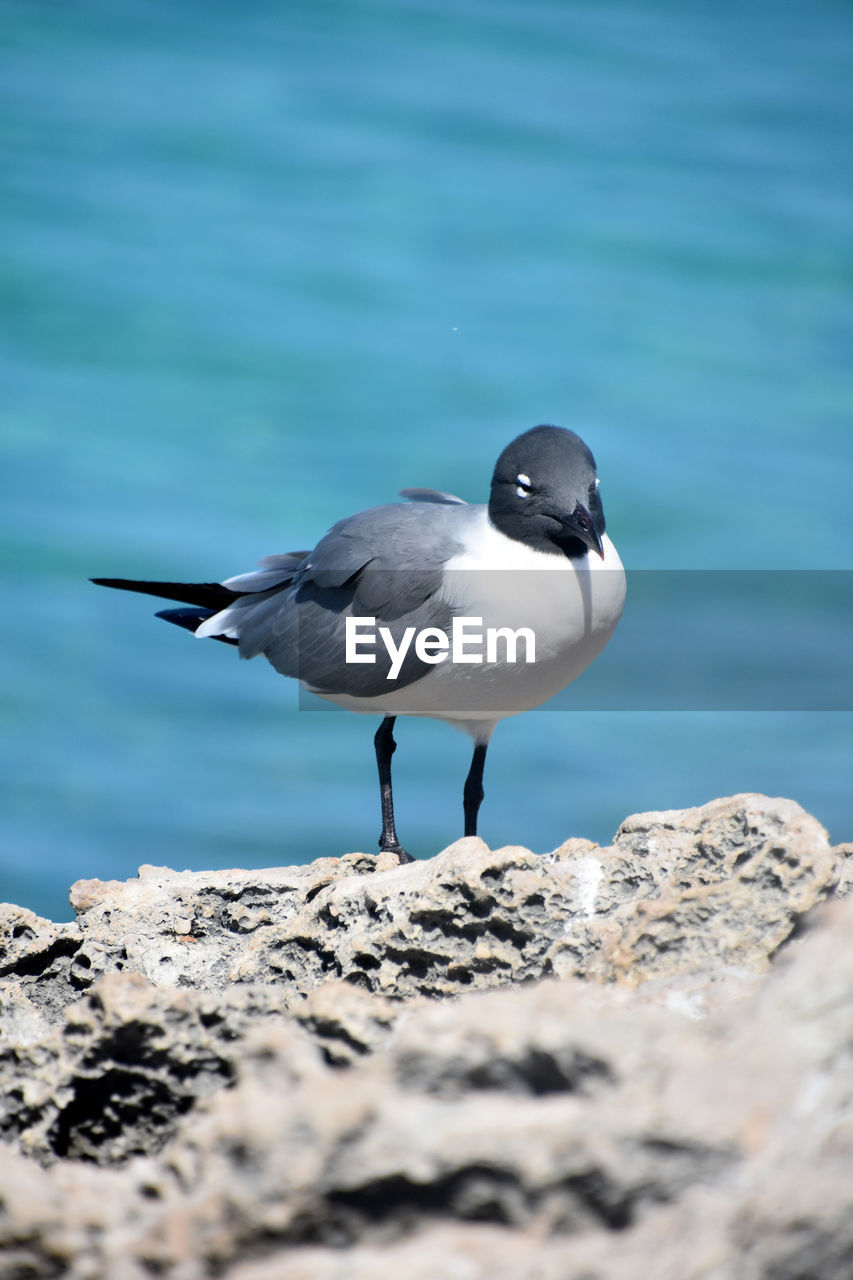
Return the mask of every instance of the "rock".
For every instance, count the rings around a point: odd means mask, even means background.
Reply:
[[[4,1011],[12,1004],[16,1009],[15,1016],[38,1020],[40,1013],[44,1022],[58,1017],[68,1001],[76,998],[80,988],[74,984],[71,974],[72,960],[81,947],[82,932],[78,924],[55,924],[39,917],[29,910],[0,902],[0,998],[9,1002]],[[0,1038],[10,1034],[11,1028],[5,1015],[0,1022]]]
[[[56,927],[16,908],[5,908],[2,999],[9,1016],[0,1045],[0,1276],[138,1280],[156,1273],[177,1280],[359,1280],[387,1274],[406,1280],[622,1280],[649,1273],[659,1280],[841,1280],[853,1273],[853,947],[853,897],[844,898],[850,846],[830,849],[824,830],[792,802],[742,795],[691,810],[630,817],[607,849],[574,839],[542,859],[519,847],[492,851],[475,838],[458,842],[429,862],[372,871],[376,862],[361,853],[271,872],[182,873],[147,867],[130,883],[82,881],[73,888],[78,924]]]
[[[138,1154],[156,1152],[173,1134],[177,1121],[197,1100],[233,1081],[239,1045],[249,1026],[269,1017],[281,1019],[283,1002],[273,988],[244,988],[235,994],[161,990],[136,974],[107,974],[82,998],[68,1006],[61,1024],[48,1028],[41,1038],[0,1051],[4,1085],[0,1101],[0,1135],[16,1139],[19,1149],[45,1163],[66,1156],[110,1165]]]
[[[609,849],[572,839],[544,859],[518,846],[492,850],[475,838],[462,839],[431,860],[376,872],[374,858],[360,853],[280,870],[190,873],[146,866],[135,881],[79,881],[70,892],[79,919],[76,926],[27,925],[42,932],[22,943],[8,927],[6,970],[54,1017],[68,999],[111,971],[136,972],[159,986],[225,991],[237,984],[270,983],[304,994],[329,979],[340,979],[397,1000],[418,994],[440,997],[550,976],[576,975],[635,984],[653,978],[766,969],[769,958],[790,934],[798,917],[829,893],[840,870],[823,828],[792,801],[741,796],[685,811],[639,815],[623,823]]]
[[[853,842],[837,845],[833,850],[838,870],[838,879],[835,892],[839,896],[846,896],[853,891]]]

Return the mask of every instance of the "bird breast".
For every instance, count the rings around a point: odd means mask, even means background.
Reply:
[[[439,596],[458,620],[471,618],[470,632],[485,637],[489,629],[519,632],[513,662],[505,643],[497,644],[497,661],[443,661],[431,666],[420,680],[379,698],[360,699],[331,695],[329,700],[359,711],[429,716],[452,721],[495,721],[539,706],[572,682],[606,646],[620,618],[625,598],[625,575],[618,553],[608,537],[604,536],[605,559],[591,553],[574,561],[563,555],[539,552],[506,537],[489,524],[486,514],[468,538],[468,547],[446,564]],[[534,651],[520,633],[525,630],[534,634]]]

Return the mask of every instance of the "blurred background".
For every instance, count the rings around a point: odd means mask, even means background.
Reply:
[[[183,0],[2,0],[0,474],[4,582],[0,898],[68,919],[67,886],[78,877],[128,878],[142,861],[185,868],[280,865],[375,846],[379,827],[371,719],[300,711],[294,684],[152,618],[157,602],[90,587],[91,574],[209,581],[250,569],[261,555],[312,545],[337,518],[423,484],[484,501],[496,454],[520,431],[545,420],[578,429],[597,457],[609,530],[629,569],[850,569],[853,565],[851,501],[853,12],[844,0],[807,6],[494,0],[237,3]],[[498,726],[488,764],[480,833],[493,845],[518,841],[542,852],[577,834],[607,843],[623,816],[751,789],[798,799],[840,840],[853,838],[850,780],[852,713],[563,711],[533,713]],[[415,855],[429,857],[459,835],[469,741],[443,724],[400,721],[394,774],[400,834]],[[715,634],[693,627],[689,643],[714,649]]]

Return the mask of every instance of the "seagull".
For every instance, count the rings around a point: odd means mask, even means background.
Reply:
[[[237,646],[242,659],[263,654],[278,673],[297,679],[304,690],[350,710],[382,717],[374,738],[381,802],[380,852],[392,852],[401,863],[414,860],[399,842],[395,826],[391,772],[396,717],[403,715],[438,718],[471,735],[473,754],[463,791],[464,835],[476,836],[487,748],[497,722],[540,705],[571,683],[607,645],[622,614],[626,577],[617,551],[607,535],[594,456],[578,434],[554,425],[538,425],[518,436],[500,454],[493,473],[488,504],[470,504],[448,493],[427,489],[402,489],[403,501],[364,510],[337,522],[312,551],[295,551],[263,558],[256,570],[214,583],[190,584],[94,577],[91,582],[183,603],[156,615],[195,634]]]

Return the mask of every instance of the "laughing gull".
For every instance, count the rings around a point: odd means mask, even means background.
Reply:
[[[471,505],[451,495],[427,489],[402,490],[406,502],[372,508],[339,521],[312,550],[263,558],[258,570],[215,583],[193,584],[96,578],[95,583],[183,602],[193,607],[166,610],[156,615],[204,637],[237,645],[243,659],[263,654],[280,674],[297,678],[304,689],[351,710],[383,717],[374,741],[380,783],[382,826],[379,847],[411,862],[395,831],[391,777],[395,719],[400,714],[440,718],[471,735],[475,750],[463,790],[464,835],[476,835],[487,746],[498,720],[539,706],[574,680],[607,644],[622,613],[626,583],[621,561],[607,534],[593,455],[577,434],[553,425],[539,425],[517,437],[501,454],[494,469],[488,505]]]

